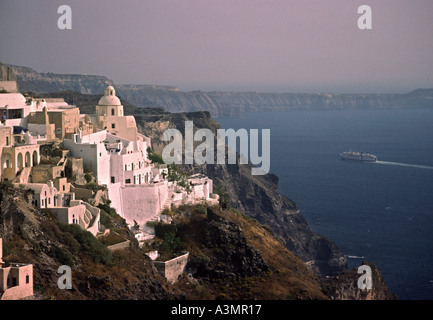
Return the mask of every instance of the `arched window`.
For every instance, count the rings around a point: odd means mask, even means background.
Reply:
[[[17,165],[18,163],[17,169],[19,170],[23,169],[24,166],[23,157],[22,153],[19,153],[17,159]]]
[[[29,152],[26,152],[25,157],[25,167],[31,167],[32,165],[31,160],[31,156]]]
[[[36,149],[33,153],[32,158],[33,156],[33,166],[37,165],[39,161],[38,162],[39,158],[38,160],[39,157],[37,152]]]
[[[113,109],[115,108],[111,109],[111,115],[114,116],[115,114],[115,110]]]

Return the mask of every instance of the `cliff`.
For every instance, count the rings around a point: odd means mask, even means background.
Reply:
[[[105,88],[109,85],[114,85],[113,81],[104,76],[73,74],[55,74],[50,72],[44,73],[40,73],[30,68],[21,66],[8,65],[16,75],[18,82],[20,92],[33,92],[38,93],[47,92],[66,91],[68,90],[88,94],[97,93],[103,93]]]
[[[399,298],[390,291],[386,284],[385,280],[377,267],[374,263],[365,261],[360,264],[363,265],[368,265],[371,269],[372,286],[371,290],[363,289],[359,289],[357,283],[358,279],[361,275],[357,273],[357,269],[349,270],[338,276],[332,278],[324,279],[323,282],[324,291],[327,295],[329,297],[334,300],[396,300]]]
[[[346,269],[346,261],[343,255],[333,242],[320,235],[313,232],[306,221],[297,208],[295,202],[280,193],[278,189],[278,177],[273,174],[251,176],[251,165],[237,164],[179,165],[179,167],[187,173],[202,173],[210,177],[214,183],[214,187],[226,196],[231,207],[237,209],[263,224],[269,225],[281,239],[288,249],[304,261],[308,263],[315,272],[320,275],[335,275]],[[209,128],[214,134],[220,125],[213,120],[208,112],[197,112],[195,113],[180,113],[146,116],[140,117],[137,122],[144,134],[151,138],[153,148],[157,153],[161,153],[164,146],[162,139],[162,134],[167,127],[177,128],[180,132],[184,132],[184,121],[192,120],[196,129],[203,128]]]
[[[373,290],[361,291],[355,286],[359,276],[354,270],[326,279],[318,278],[299,258],[287,249],[269,227],[264,225],[234,209],[222,209],[218,206],[208,207],[183,205],[169,212],[172,221],[166,231],[145,245],[144,249],[162,249],[167,241],[166,233],[170,233],[179,240],[180,250],[189,251],[189,259],[185,271],[174,284],[168,283],[156,270],[120,217],[109,210],[105,214],[104,223],[109,224],[111,229],[132,242],[130,247],[110,253],[102,242],[77,226],[58,223],[46,210],[37,210],[32,206],[33,194],[30,190],[8,188],[6,184],[0,186],[0,236],[3,240],[5,262],[20,262],[33,264],[34,276],[34,300],[203,300],[223,299],[228,300],[326,300],[330,299],[371,300],[387,300],[396,298],[389,290],[376,267],[372,263]],[[58,266],[67,264],[72,268],[72,290],[61,290],[56,286],[60,276],[57,272]]]
[[[33,195],[29,190],[9,189],[3,185],[0,189],[0,236],[4,241],[4,261],[33,263],[34,276],[35,300],[45,299],[68,300],[126,300],[221,299],[327,299],[317,278],[298,258],[291,253],[264,227],[247,217],[234,212],[213,207],[206,209],[200,206],[183,206],[171,213],[177,230],[175,235],[180,237],[182,248],[190,251],[190,257],[186,272],[191,276],[183,275],[177,283],[170,285],[154,268],[151,261],[138,246],[136,240],[125,230],[125,226],[118,216],[110,217],[120,226],[115,230],[131,241],[132,247],[110,253],[102,243],[76,225],[64,225],[56,222],[46,210],[36,210],[31,204]],[[60,290],[57,286],[57,281],[60,276],[57,272],[57,267],[66,264],[72,268],[72,290]],[[164,239],[155,239],[160,243]]]
[[[120,91],[132,104],[141,105],[141,99],[145,97],[157,104],[163,106],[166,111],[174,112],[209,111],[215,117],[225,117],[238,116],[244,112],[271,111],[285,111],[297,109],[307,110],[312,109],[316,110],[347,109],[373,109],[396,108],[427,107],[433,107],[433,89],[418,89],[406,94],[340,94],[318,93],[271,93],[249,92],[205,92],[201,91],[185,92],[170,90],[152,90],[148,88],[140,90],[136,88],[132,91],[129,86],[119,85]]]
[[[407,108],[424,107],[433,107],[433,89],[417,89],[408,93],[400,94],[351,94],[329,93],[273,93],[251,92],[238,92],[196,91],[184,92],[172,86],[117,84],[105,77],[92,75],[39,73],[30,68],[17,66],[10,66],[17,76],[21,93],[29,91],[36,93],[63,91],[75,91],[80,93],[101,95],[107,85],[115,86],[118,94],[130,103],[139,107],[160,107],[169,112],[182,112],[209,111],[213,117],[222,117],[239,116],[242,112],[271,111],[284,111],[296,109],[316,109],[320,110],[337,109]]]
[[[205,210],[201,206],[193,207],[184,206],[177,209],[173,212],[173,220],[178,227],[177,232],[184,245],[184,249],[190,253],[190,260],[187,271],[193,278],[184,278],[175,286],[182,289],[188,299],[272,299],[325,300],[329,298],[323,293],[320,281],[305,265],[302,261],[283,246],[267,227],[232,209],[223,210],[217,207],[210,207]],[[200,290],[194,288],[198,285]]]
[[[163,299],[208,298],[321,299],[333,298],[342,299],[349,297],[364,299],[363,295],[353,294],[354,286],[342,284],[339,277],[351,279],[356,275],[347,271],[344,256],[331,241],[313,232],[298,211],[294,202],[278,192],[278,178],[274,175],[252,176],[250,165],[180,166],[186,172],[202,172],[211,177],[225,200],[222,204],[225,210],[212,209],[191,219],[196,208],[183,209],[183,218],[177,221],[179,236],[192,258],[188,270],[195,278],[184,277],[173,288],[153,268],[149,259],[138,247],[137,242],[120,217],[105,213],[103,224],[108,223],[115,226],[118,233],[133,244],[129,249],[109,254],[97,240],[74,228],[56,223],[47,211],[36,210],[31,204],[33,195],[28,191],[8,188],[5,184],[0,189],[0,236],[5,239],[7,261],[20,261],[35,264],[35,299]],[[211,117],[209,112],[201,112],[170,114],[159,108],[138,108],[123,101],[126,114],[134,114],[143,133],[151,137],[155,151],[160,153],[164,145],[160,142],[162,133],[167,127],[177,128],[182,131],[185,120],[193,120],[196,127],[215,130],[220,127]],[[57,290],[57,267],[62,264],[74,264],[74,290]],[[60,94],[67,100],[72,99],[85,112],[90,112],[101,96],[64,92]],[[325,275],[335,282],[322,284]],[[59,96],[59,92],[43,96]],[[386,294],[375,297],[389,298]],[[230,282],[221,282],[222,277]]]
[[[273,174],[258,176],[251,175],[251,166],[238,164],[190,165],[184,165],[178,166],[187,173],[202,173],[210,177],[214,182],[214,186],[225,194],[231,206],[263,224],[269,225],[289,250],[309,265],[314,272],[321,276],[338,274],[346,270],[346,261],[344,255],[332,241],[312,231],[304,217],[300,214],[295,202],[280,193],[278,187],[278,177]],[[171,113],[164,112],[160,109],[137,108],[123,100],[125,115],[134,114],[140,132],[151,138],[153,151],[161,154],[165,144],[162,140],[162,134],[168,128],[176,128],[184,133],[184,124],[186,120],[192,120],[194,124],[194,130],[201,128],[207,128],[215,133],[220,126],[211,116],[209,112]],[[90,108],[94,107],[100,97],[96,95],[85,95],[77,93],[53,93],[42,96],[63,96],[70,104],[73,96],[74,101],[80,108],[81,112],[91,112]]]

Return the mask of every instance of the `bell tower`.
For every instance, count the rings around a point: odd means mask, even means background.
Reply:
[[[116,95],[115,89],[111,86],[108,86],[104,91],[104,96],[100,99],[96,108],[96,116],[124,116],[123,110],[123,106],[120,101],[120,100]]]

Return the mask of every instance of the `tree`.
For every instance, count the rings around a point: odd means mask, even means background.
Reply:
[[[141,230],[140,229],[140,227],[136,220],[134,220],[134,227],[133,228],[137,231]]]

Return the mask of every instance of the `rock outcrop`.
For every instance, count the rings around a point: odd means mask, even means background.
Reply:
[[[365,265],[371,267],[371,289],[360,289],[358,286],[358,280],[362,275],[357,273],[357,269],[347,271],[335,277],[323,280],[324,290],[329,297],[334,300],[396,300],[399,298],[390,291],[382,275],[377,267],[374,263],[363,261],[360,266]]]

